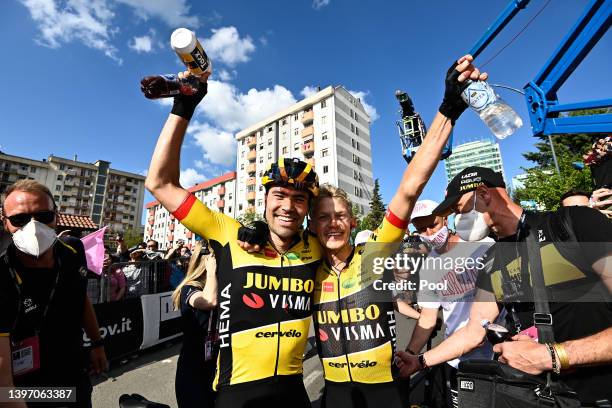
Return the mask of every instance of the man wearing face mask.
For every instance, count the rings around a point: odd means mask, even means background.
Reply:
[[[469,243],[449,231],[446,217],[433,215],[434,210],[439,204],[431,200],[421,200],[416,203],[411,218],[411,222],[422,241],[428,244],[431,249],[428,258],[439,258],[439,265],[452,265],[447,268],[439,268],[435,265],[423,267],[419,273],[419,281],[426,281],[430,283],[442,284],[445,288],[440,290],[420,290],[418,294],[418,303],[421,308],[421,313],[406,350],[410,354],[417,355],[426,344],[437,322],[438,310],[442,307],[446,339],[456,331],[465,326],[469,318],[470,310],[476,290],[477,260],[481,258],[494,241],[486,237],[473,243]],[[431,374],[435,384],[429,405],[438,406],[457,407],[457,369],[459,361],[470,359],[491,359],[493,355],[491,343],[485,342],[482,346],[460,357],[449,361],[438,369],[435,375]],[[466,263],[468,259],[474,260]]]
[[[64,402],[44,406],[70,406],[91,407],[91,385],[83,363],[82,327],[86,329],[94,348],[100,347],[102,342],[96,321],[91,319],[93,309],[86,295],[86,281],[81,272],[81,260],[77,250],[58,239],[55,230],[57,216],[56,207],[50,192],[44,185],[32,180],[22,180],[9,187],[3,195],[3,226],[12,236],[12,242],[0,256],[0,387],[75,387],[77,402],[72,404]],[[18,403],[14,406],[26,407],[25,403]]]
[[[402,375],[406,376],[418,370],[454,359],[474,349],[484,340],[486,324],[495,320],[499,313],[498,302],[505,304],[512,327],[507,327],[520,334],[494,347],[494,351],[500,354],[499,361],[530,374],[550,372],[574,390],[584,406],[604,406],[601,402],[612,401],[612,308],[608,300],[612,283],[612,252],[609,241],[612,236],[612,225],[601,213],[586,207],[569,207],[557,212],[530,213],[514,203],[506,191],[501,175],[483,167],[467,167],[449,183],[445,201],[433,211],[434,215],[444,216],[452,212],[456,214],[456,233],[465,240],[480,240],[493,231],[498,244],[490,251],[492,259],[486,262],[486,273],[479,273],[475,298],[466,327],[456,332],[439,345],[416,358],[408,353],[398,353]],[[549,299],[557,300],[549,303],[550,315],[540,316],[535,313],[533,300],[517,297],[530,291],[531,276],[526,263],[521,264],[526,257],[525,241],[531,234],[539,244],[543,275]],[[603,301],[578,301],[562,297],[568,290],[587,285],[599,285],[599,295]],[[539,325],[552,324],[556,344],[542,344],[533,340],[536,318]],[[581,251],[570,253],[559,243],[573,241],[580,244]]]

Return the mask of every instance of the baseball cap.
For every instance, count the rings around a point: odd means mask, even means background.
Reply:
[[[451,180],[446,189],[446,196],[443,202],[433,210],[432,215],[445,216],[449,214],[452,206],[460,199],[463,194],[476,190],[479,186],[484,185],[488,187],[501,188],[505,188],[506,186],[501,173],[496,172],[489,168],[475,166],[471,166],[464,169]]]
[[[422,217],[426,217],[431,215],[436,207],[440,204],[432,200],[418,200],[415,205],[410,218],[410,222],[417,218]]]

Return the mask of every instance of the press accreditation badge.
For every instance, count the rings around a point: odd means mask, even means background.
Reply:
[[[18,342],[14,342],[12,348],[12,363],[13,375],[17,376],[29,373],[40,369],[40,357],[39,336],[33,336]]]

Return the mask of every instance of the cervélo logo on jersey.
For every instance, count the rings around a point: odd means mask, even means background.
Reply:
[[[255,337],[260,338],[270,338],[278,336],[279,337],[285,337],[298,338],[302,336],[302,334],[300,331],[293,329],[286,331],[261,331],[256,333]]]
[[[377,362],[369,360],[363,360],[359,362],[328,362],[328,366],[332,367],[333,368],[344,368],[348,366],[350,366],[350,368],[368,368],[373,367],[377,365]]]

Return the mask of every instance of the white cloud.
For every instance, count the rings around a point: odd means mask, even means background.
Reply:
[[[250,59],[250,55],[256,48],[252,39],[248,36],[241,38],[236,27],[230,26],[212,30],[212,36],[203,40],[203,46],[207,53],[211,58],[214,64],[215,60],[231,66],[241,62],[246,62]]]
[[[217,75],[221,81],[225,81],[226,82],[230,80],[235,77],[236,73],[235,69],[230,72],[230,71],[223,69],[221,69],[217,71]]]
[[[213,164],[225,167],[233,167],[236,155],[236,142],[232,133],[216,128],[207,123],[198,122],[196,121],[188,128],[188,133],[192,135],[196,144],[202,149],[204,159]],[[206,169],[206,162],[198,161],[195,166],[201,165],[202,169]]]
[[[115,0],[118,2],[132,7],[137,16],[145,20],[154,17],[164,21],[170,27],[177,28],[182,26],[186,26],[191,28],[195,28],[199,27],[200,23],[197,16],[190,15],[190,7],[187,3],[187,0]]]
[[[201,160],[195,160],[194,163],[195,167],[201,170],[202,170],[206,167],[206,163],[205,163]]]
[[[331,0],[313,0],[312,5],[312,6],[315,10],[319,10],[329,5],[330,1]]]
[[[300,95],[301,95],[305,98],[306,98],[318,92],[316,87],[306,86],[300,91]]]
[[[180,171],[180,184],[186,188],[191,187],[206,180],[206,176],[200,173],[196,170],[192,168],[188,168]]]
[[[23,4],[27,7],[33,20],[37,23],[40,30],[40,37],[36,40],[39,44],[52,48],[58,48],[63,43],[69,43],[75,41],[80,41],[87,47],[101,51],[121,65],[122,61],[117,54],[117,49],[109,42],[119,29],[111,27],[111,22],[115,15],[107,0],[69,0],[62,4],[58,1],[52,0],[22,0]]]
[[[205,99],[199,106],[199,110],[206,117],[211,120],[214,126],[229,132],[240,130],[245,128],[296,102],[296,100],[290,91],[284,87],[279,85],[261,90],[251,89],[242,94],[234,85],[214,80],[209,80],[208,93]]]
[[[371,122],[373,122],[379,118],[380,117],[375,107],[369,104],[365,101],[366,97],[369,95],[369,91],[349,91],[350,95],[351,94],[355,97],[360,99],[363,106],[366,112],[370,117]]]
[[[128,43],[128,47],[133,50],[139,53],[148,53],[152,51],[153,46],[153,42],[151,36],[146,35],[139,37],[133,37],[132,40]]]

